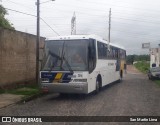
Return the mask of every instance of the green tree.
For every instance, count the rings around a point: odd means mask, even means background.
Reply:
[[[14,29],[14,28],[10,22],[5,18],[6,17],[4,16],[8,14],[5,8],[1,5],[0,6],[0,27],[1,27],[9,29]]]
[[[133,64],[133,63],[135,59],[135,55],[128,55],[127,58],[127,64]]]
[[[150,61],[150,55],[128,55],[127,58],[127,64],[133,64],[134,61]]]

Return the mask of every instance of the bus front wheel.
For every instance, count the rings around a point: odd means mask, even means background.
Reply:
[[[122,80],[123,76],[123,71],[121,69],[120,73],[120,77]]]
[[[100,90],[100,83],[97,79],[96,83],[96,87],[95,94],[98,94]]]

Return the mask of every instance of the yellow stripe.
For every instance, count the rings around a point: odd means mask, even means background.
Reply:
[[[62,73],[57,73],[56,78],[55,76],[55,80],[60,80],[62,76]]]

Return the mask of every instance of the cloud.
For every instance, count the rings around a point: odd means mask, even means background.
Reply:
[[[99,1],[95,0],[55,0],[57,1],[45,3],[41,5],[40,13],[42,18],[55,30],[61,35],[70,35],[71,31],[71,20],[74,10],[76,13],[77,20],[76,25],[78,35],[79,34],[95,34],[100,36],[106,39],[108,38],[108,20],[109,8],[113,9],[112,10],[111,27],[111,42],[116,43],[123,46],[127,49],[127,54],[146,54],[149,52],[141,49],[141,44],[147,42],[151,42],[151,46],[157,47],[160,42],[160,36],[159,38],[160,30],[160,17],[159,15],[160,11],[159,7],[160,1],[158,0],[129,0],[131,1],[125,0],[103,0]],[[36,34],[36,18],[31,17],[21,14],[9,11],[9,15],[7,17],[14,25],[16,29],[22,31],[26,31],[33,34]],[[31,0],[25,1],[18,0],[14,0],[15,3],[7,1],[3,1],[2,3],[5,7],[17,10],[22,11],[36,15],[36,10],[35,1]],[[41,35],[46,37],[57,36],[48,26],[41,22]]]

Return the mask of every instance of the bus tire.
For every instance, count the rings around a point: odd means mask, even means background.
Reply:
[[[96,87],[95,94],[98,94],[100,90],[100,83],[98,79],[96,82]]]
[[[98,75],[96,82],[96,86],[95,93],[98,94],[102,86],[101,87],[102,80],[100,75]]]
[[[120,80],[119,78],[117,82],[120,83],[121,83],[121,77]]]
[[[121,69],[120,73],[120,77],[122,81],[123,75],[123,71]]]

